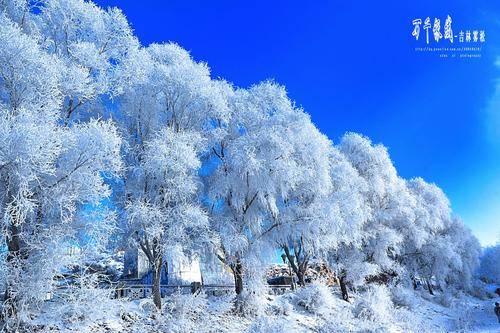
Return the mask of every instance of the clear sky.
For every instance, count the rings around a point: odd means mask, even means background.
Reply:
[[[454,211],[461,216],[484,245],[500,241],[500,1],[401,1],[369,3],[349,1],[242,1],[140,0],[98,0],[100,6],[118,6],[123,10],[144,46],[154,42],[175,41],[188,50],[196,60],[208,62],[214,77],[222,77],[243,88],[269,77],[286,86],[290,96],[311,115],[316,125],[336,143],[345,131],[360,132],[387,146],[399,173],[406,178],[419,176],[442,187],[450,198]],[[425,30],[421,30],[419,42],[411,35],[413,19],[440,18],[442,34],[447,15],[451,16],[454,36],[461,30],[484,30],[486,42],[473,44],[481,46],[480,58],[439,58],[439,52],[416,52],[415,47],[425,46]],[[440,40],[438,44],[431,40],[430,46],[450,46],[449,40]]]

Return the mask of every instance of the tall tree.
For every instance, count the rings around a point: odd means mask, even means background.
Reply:
[[[481,256],[480,261],[479,274],[481,278],[488,282],[500,283],[500,244],[498,243],[495,245],[484,248]]]
[[[121,168],[119,153],[121,141],[112,123],[95,120],[67,126],[61,117],[61,112],[67,92],[64,88],[71,84],[79,85],[78,77],[69,82],[64,61],[56,55],[49,54],[38,45],[39,40],[24,33],[18,25],[5,16],[0,15],[0,41],[3,46],[0,52],[0,141],[3,145],[0,149],[0,210],[7,254],[2,266],[2,275],[6,285],[4,313],[5,322],[11,330],[19,324],[19,311],[30,311],[45,297],[45,293],[54,287],[54,278],[63,268],[75,263],[76,258],[60,257],[62,253],[74,242],[81,227],[77,214],[84,204],[98,204],[111,193],[102,176],[117,174]]]
[[[411,203],[412,198],[403,180],[398,176],[385,147],[381,145],[373,145],[369,139],[358,134],[348,132],[342,139],[338,147],[343,154],[364,180],[367,187],[364,192],[364,201],[371,211],[370,217],[363,226],[361,237],[362,241],[360,246],[349,245],[341,255],[337,254],[335,258],[347,262],[352,261],[356,265],[345,265],[340,274],[341,285],[344,281],[355,285],[364,283],[368,279],[388,279],[399,274],[400,267],[395,259],[400,250],[402,236],[398,229],[400,221],[411,218],[413,212]],[[347,287],[343,287],[347,292]]]
[[[468,291],[470,289],[473,275],[479,264],[479,257],[481,250],[479,243],[462,221],[456,217],[444,221],[444,227],[437,234],[432,237],[422,246],[421,253],[419,257],[419,277],[425,279],[429,292],[433,294],[432,284],[437,285],[441,290],[450,287]]]
[[[427,183],[422,178],[416,178],[407,181],[407,186],[414,198],[413,203],[414,216],[410,219],[400,221],[400,231],[404,238],[402,245],[402,249],[398,256],[398,260],[404,267],[409,279],[415,287],[417,278],[423,278],[428,275],[421,273],[423,256],[422,247],[430,240],[437,237],[451,218],[451,207],[448,199],[441,189],[435,185]],[[427,285],[430,286],[429,280]]]
[[[126,161],[128,170],[125,180],[125,189],[124,206],[127,211],[130,233],[148,258],[154,273],[153,299],[157,308],[161,308],[160,282],[162,264],[166,256],[188,252],[196,247],[195,240],[201,241],[200,235],[206,234],[207,217],[199,203],[199,179],[198,172],[201,166],[200,156],[206,148],[212,119],[223,116],[227,109],[227,105],[218,83],[211,80],[209,70],[205,64],[194,62],[186,51],[174,44],[158,45],[154,44],[145,49],[139,49],[134,52],[125,64],[126,71],[133,82],[124,95],[120,105],[124,115],[123,132],[127,142]]]
[[[314,259],[326,261],[330,252],[340,250],[340,247],[358,243],[362,226],[369,217],[370,210],[363,201],[363,194],[366,188],[364,181],[341,153],[328,141],[321,144],[315,143],[315,136],[311,133],[304,132],[305,136],[298,139],[304,144],[294,143],[296,147],[304,146],[303,154],[307,156],[306,161],[299,162],[299,168],[303,173],[303,181],[294,188],[284,204],[280,219],[284,222],[277,231],[276,237],[289,261],[301,285],[305,285],[304,276],[309,266],[310,260]]]
[[[322,153],[328,151],[329,141],[316,130],[305,113],[293,105],[283,87],[271,82],[264,82],[247,90],[237,89],[231,97],[231,119],[219,128],[226,134],[212,148],[215,168],[209,177],[207,185],[208,196],[212,205],[211,227],[219,236],[218,256],[221,261],[229,266],[234,276],[236,295],[241,295],[244,290],[244,275],[248,277],[256,268],[251,259],[256,256],[262,259],[265,251],[273,247],[277,238],[271,238],[286,221],[282,218],[280,211],[288,200],[292,201],[297,198],[291,196],[293,190],[300,191],[299,187],[309,183],[316,190],[321,181],[328,178],[328,163]]]

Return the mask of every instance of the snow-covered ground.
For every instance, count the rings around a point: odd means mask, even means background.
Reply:
[[[361,293],[352,295],[351,303],[341,300],[340,292],[334,288],[330,289],[321,285],[312,285],[302,290],[278,296],[265,296],[260,302],[260,309],[253,314],[244,316],[235,314],[231,296],[212,297],[185,295],[177,295],[165,300],[162,316],[155,315],[151,300],[130,301],[124,300],[109,300],[108,311],[97,309],[101,316],[97,315],[95,309],[90,309],[87,318],[74,318],[70,320],[55,321],[49,318],[44,318],[51,325],[43,325],[43,320],[38,321],[39,326],[31,331],[44,332],[80,332],[85,333],[108,332],[136,333],[171,332],[260,332],[265,333],[278,332],[316,332],[320,333],[343,332],[500,332],[500,326],[493,310],[495,301],[499,301],[500,297],[484,300],[464,295],[456,295],[452,298],[438,293],[432,297],[425,291],[389,290],[384,287],[373,287]]]
[[[500,332],[500,325],[494,312],[494,305],[495,299],[482,300],[468,296],[461,296],[458,300],[457,298],[449,308],[439,304],[439,295],[428,300],[421,297],[415,298],[415,304],[412,312],[404,309],[397,312],[400,317],[400,322],[406,322],[402,326],[412,331],[417,332],[421,331],[426,332]],[[408,316],[405,321],[404,316]]]

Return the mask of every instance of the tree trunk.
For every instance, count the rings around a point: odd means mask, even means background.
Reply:
[[[8,252],[6,259],[8,263],[12,263],[15,265],[20,264],[14,262],[20,258],[20,243],[19,232],[17,226],[14,221],[13,221],[10,227],[10,234],[8,235],[6,240]],[[4,315],[10,318],[15,318],[17,315],[16,299],[15,296],[16,293],[10,282],[7,282],[4,298]]]
[[[13,223],[10,227],[10,235],[8,235],[6,240],[8,249],[7,261],[10,262],[19,256],[20,252],[20,243],[19,232],[17,226]]]
[[[295,256],[290,255],[290,250],[288,246],[284,245],[282,247],[284,251],[290,265],[293,270],[293,271],[297,276],[299,285],[303,287],[305,286],[305,274],[307,270],[308,266],[308,260],[304,258],[303,261],[300,261],[300,256],[295,255]],[[294,286],[293,280],[293,276],[291,276],[292,280],[292,290]]]
[[[303,272],[303,271],[299,269],[296,273],[297,275],[299,285],[303,287],[305,286],[305,272]]]
[[[432,289],[432,287],[429,280],[426,280],[426,285],[427,283],[428,290],[431,295],[434,295],[434,293]]]
[[[343,276],[342,275],[339,279],[339,282],[341,290],[343,300],[347,301],[348,303],[349,299],[349,298],[347,286],[345,281],[345,277]]]
[[[243,292],[243,268],[240,260],[238,258],[235,265],[233,265],[233,270],[232,268],[235,284],[235,291],[238,296]]]
[[[161,290],[160,286],[161,280],[161,275],[163,258],[161,256],[154,262],[153,273],[153,288],[152,292],[153,296],[153,301],[158,310],[161,310]]]
[[[412,278],[412,283],[414,291],[415,290],[417,289],[417,283],[415,278]]]

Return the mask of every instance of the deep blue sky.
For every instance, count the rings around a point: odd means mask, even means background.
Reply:
[[[316,125],[336,142],[345,131],[356,131],[386,145],[400,174],[404,177],[420,176],[441,186],[451,199],[453,208],[473,230],[483,244],[491,244],[500,239],[500,60],[500,1],[420,1],[371,4],[347,1],[180,1],[138,1],[98,0],[99,5],[121,7],[142,43],[174,41],[190,51],[194,58],[209,63],[214,77],[222,77],[242,87],[270,78],[286,86],[290,96],[311,115]],[[435,53],[425,54],[414,50],[414,46],[423,46],[424,30],[418,43],[411,35],[413,18],[440,17],[442,30],[447,14],[452,16],[454,35],[460,30],[485,29],[487,41],[482,45],[481,58],[469,59],[442,59]],[[438,45],[450,45],[449,41],[441,40]]]

